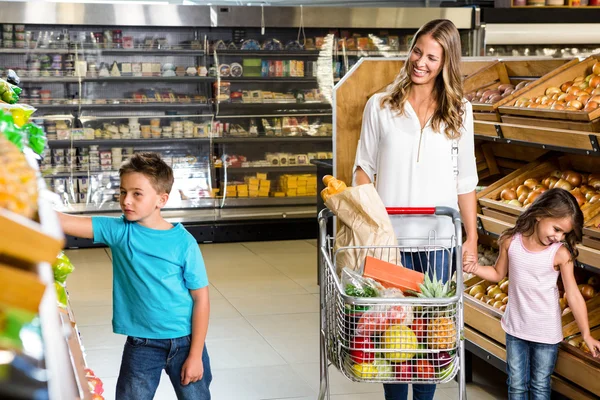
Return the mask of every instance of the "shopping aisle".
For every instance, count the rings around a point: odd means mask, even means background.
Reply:
[[[319,345],[318,340],[319,318],[319,300],[316,279],[316,241],[284,241],[201,245],[210,281],[211,317],[207,341],[214,377],[211,389],[214,400],[313,399],[317,397],[319,381]],[[68,286],[71,302],[87,353],[88,364],[104,382],[106,400],[114,399],[114,391],[125,337],[111,333],[111,285],[112,275],[109,251],[104,249],[88,249],[67,251],[77,270],[69,277]],[[479,361],[473,369],[478,373],[468,388],[469,400],[505,398],[505,378],[494,369]],[[330,368],[332,399],[340,400],[383,399],[382,386],[377,384],[356,384],[345,379],[338,371]],[[456,383],[450,383],[439,389],[435,398],[440,400],[457,399]],[[157,400],[176,399],[167,378],[162,380],[156,396]]]

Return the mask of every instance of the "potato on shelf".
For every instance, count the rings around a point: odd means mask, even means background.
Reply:
[[[511,100],[500,106],[499,110],[501,114],[512,114],[559,119],[591,121],[600,117],[600,58],[591,57],[583,61],[575,64],[557,73],[549,73],[529,89],[518,95],[515,100]]]

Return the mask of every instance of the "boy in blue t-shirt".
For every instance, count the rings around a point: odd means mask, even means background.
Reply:
[[[103,243],[111,247],[113,259],[113,331],[127,336],[116,391],[117,400],[152,399],[159,384],[162,370],[166,370],[179,399],[209,400],[210,396],[209,386],[212,379],[209,359],[205,344],[210,311],[207,276],[203,259],[195,239],[181,224],[172,224],[163,219],[160,212],[167,202],[174,181],[172,169],[156,153],[137,153],[120,168],[120,205],[124,215],[120,217],[81,217],[58,213],[64,233],[74,236],[93,239],[95,243]]]

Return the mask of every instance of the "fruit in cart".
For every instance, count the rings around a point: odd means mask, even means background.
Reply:
[[[7,138],[0,134],[0,177],[0,207],[29,218],[33,218],[37,210],[37,186],[36,173],[29,165],[23,153],[20,152],[17,146],[10,142]]]
[[[395,364],[395,376],[397,380],[406,381],[411,381],[413,378],[413,369],[414,369],[413,365],[411,361],[408,361],[404,362]]]
[[[500,289],[503,293],[508,294],[509,282],[508,280],[500,284]]]
[[[419,341],[421,341],[425,338],[427,329],[426,330],[427,325],[425,319],[421,318],[415,318],[412,323],[410,327]]]
[[[447,317],[439,317],[431,320],[428,325],[427,338],[427,342],[430,348],[435,349],[441,349],[448,350],[456,347],[457,333],[454,319]]]
[[[440,351],[440,352],[436,354],[434,353],[433,363],[436,369],[442,369],[446,367],[451,364],[454,359],[454,357],[448,352],[444,351]]]
[[[406,352],[416,350],[418,346],[417,338],[414,332],[408,327],[404,325],[393,325],[386,330],[383,335],[383,339],[382,348],[386,350],[393,350],[384,353],[384,357],[392,361],[399,362],[406,361],[414,357],[415,353],[413,352]]]
[[[456,364],[455,363],[452,363],[437,371],[437,379],[441,381],[447,380],[451,378],[454,374],[454,373],[457,368]]]
[[[473,297],[478,300],[482,300],[482,299],[485,295],[482,293],[478,293],[474,296]]]
[[[415,376],[416,380],[421,380],[419,381],[428,380],[434,380],[436,374],[433,366],[429,361],[420,359],[416,361],[415,368]]]
[[[376,366],[372,363],[361,363],[359,364],[354,364],[352,367],[355,376],[361,379],[376,379],[378,371]]]
[[[595,275],[588,278],[587,283],[589,285],[597,289],[600,287],[600,278],[597,276]]]
[[[593,64],[592,69],[593,74],[598,75],[600,75],[600,61],[598,61]]]
[[[437,272],[434,268],[433,278],[431,280],[428,273],[424,274],[424,281],[419,286],[420,292],[416,292],[412,290],[408,290],[405,292],[421,298],[444,298],[453,297],[456,293],[456,283],[455,276],[445,283],[437,279]]]
[[[350,354],[350,358],[354,363],[359,364],[371,362],[375,359],[375,344],[370,337],[366,336],[357,336],[352,340]]]

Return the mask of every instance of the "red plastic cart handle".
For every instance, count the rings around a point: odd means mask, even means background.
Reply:
[[[417,215],[415,214],[424,215],[433,215],[436,211],[436,207],[388,207],[386,209],[389,215]]]

